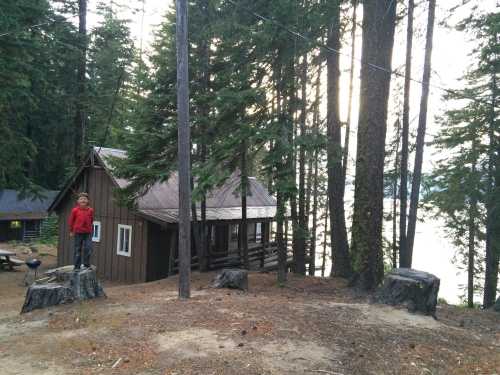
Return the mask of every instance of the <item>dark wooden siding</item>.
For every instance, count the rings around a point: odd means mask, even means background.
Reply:
[[[147,280],[146,270],[147,266],[148,222],[136,215],[126,208],[116,204],[114,197],[115,185],[104,169],[99,166],[91,167],[86,168],[80,177],[76,181],[71,190],[75,192],[86,191],[90,194],[91,205],[95,210],[94,220],[101,222],[101,234],[99,242],[93,242],[92,264],[96,265],[99,277],[109,280],[131,283],[143,282]],[[73,245],[69,235],[68,220],[70,212],[75,203],[75,195],[69,192],[58,207],[59,221],[59,243],[58,262],[61,266],[73,263]],[[118,224],[132,225],[131,257],[117,255],[117,234]]]

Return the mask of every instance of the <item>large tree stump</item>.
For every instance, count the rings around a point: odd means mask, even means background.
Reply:
[[[246,270],[236,269],[224,269],[218,273],[211,287],[218,288],[227,288],[244,290],[248,290],[248,274]]]
[[[45,273],[45,277],[28,288],[24,304],[21,313],[25,313],[33,310],[61,304],[70,303],[76,300],[85,300],[105,296],[104,291],[97,278],[94,267],[77,272],[73,271],[72,267],[62,267]]]
[[[440,279],[430,273],[406,268],[399,268],[393,270],[386,275],[383,285],[376,293],[375,300],[382,303],[394,305],[406,305],[410,312],[421,312],[427,315],[434,315],[436,310],[437,300],[440,283]]]

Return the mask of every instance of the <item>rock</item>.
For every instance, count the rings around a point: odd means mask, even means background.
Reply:
[[[493,307],[494,311],[500,312],[500,296],[496,301],[496,302]]]
[[[440,283],[440,279],[429,273],[412,269],[404,268],[399,268],[393,270],[386,275],[384,282],[375,295],[375,299],[377,302],[394,305],[406,305],[410,312],[421,312],[427,315],[434,315],[436,310],[437,299]]]
[[[61,304],[71,303],[76,300],[85,300],[105,296],[104,291],[97,278],[95,268],[94,267],[77,272],[73,271],[72,267],[62,267],[45,273],[46,277],[41,282],[37,282],[29,287],[27,291],[24,304],[21,313],[25,313],[33,310]]]
[[[218,288],[227,288],[244,290],[248,290],[248,274],[246,270],[236,269],[224,269],[219,273],[218,273],[211,287]]]

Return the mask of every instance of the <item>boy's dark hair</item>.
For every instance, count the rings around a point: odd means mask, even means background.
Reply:
[[[89,199],[89,197],[88,193],[84,192],[80,192],[79,194],[78,192],[77,198],[85,197],[85,198]]]

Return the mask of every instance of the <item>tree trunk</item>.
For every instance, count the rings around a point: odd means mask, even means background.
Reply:
[[[247,231],[248,227],[247,218],[247,194],[248,182],[247,159],[247,145],[246,140],[243,140],[241,147],[241,201],[242,209],[241,232],[241,242],[243,257],[243,264],[246,269],[249,269],[248,244],[248,238]]]
[[[305,171],[306,157],[305,159],[306,148],[304,142],[302,142],[299,147],[299,190],[298,213],[298,223],[296,243],[296,257],[295,272],[299,274],[305,275],[306,271],[306,263],[305,259],[306,251],[306,239],[308,230],[306,218],[305,207],[306,206]],[[303,140],[306,135],[307,96],[307,54],[303,56],[303,60],[301,66],[301,102],[300,125],[300,133]]]
[[[328,110],[327,114],[328,132],[328,145],[327,149],[328,159],[328,193],[330,208],[330,217],[332,252],[332,276],[350,277],[352,272],[349,254],[349,249],[345,219],[344,202],[344,193],[345,187],[343,181],[341,134],[341,124],[339,116],[339,79],[340,75],[339,64],[339,55],[335,53],[329,53],[327,57],[328,89]],[[334,10],[332,16],[328,39],[328,46],[333,49],[340,50],[340,1],[336,1]]]
[[[77,93],[75,107],[76,105],[74,136],[74,162],[77,166],[81,163],[84,152],[86,124],[85,105],[84,106],[85,99],[86,83],[86,65],[87,43],[87,31],[86,27],[87,7],[87,0],[78,0],[79,24],[78,38],[79,40],[79,54],[77,70]]]
[[[297,204],[296,167],[295,138],[296,128],[295,124],[296,104],[296,91],[295,78],[296,74],[295,67],[295,53],[293,53],[286,64],[285,69],[285,74],[283,78],[284,84],[286,88],[284,98],[283,109],[286,113],[287,123],[291,125],[291,129],[284,129],[288,137],[285,147],[286,153],[286,160],[285,177],[288,187],[286,196],[290,202],[292,229],[292,248],[293,262],[292,269],[295,274],[300,268],[301,257],[297,246],[299,243],[298,236],[299,238],[298,208]],[[283,120],[286,114],[283,114]]]
[[[201,230],[198,219],[197,215],[196,202],[191,200],[191,221],[192,237],[194,244],[194,249],[196,249],[196,254],[199,258],[202,251],[201,246]],[[190,176],[190,186],[192,192],[194,189],[194,178],[192,174]]]
[[[287,252],[286,245],[284,239],[284,225],[286,209],[282,194],[279,190],[277,196],[277,213],[276,218],[277,226],[276,237],[278,256],[278,261],[277,280],[279,284],[284,284],[287,280]]]
[[[357,150],[354,207],[352,231],[352,251],[355,269],[361,287],[366,290],[372,290],[377,287],[383,277],[382,224],[383,216],[383,186],[386,128],[389,91],[391,78],[391,61],[394,38],[396,11],[396,1],[390,0],[378,0],[363,2],[363,26],[361,82],[359,118],[357,140]],[[385,70],[375,69],[372,65],[381,66]]]
[[[344,138],[344,145],[343,160],[342,164],[343,168],[343,183],[345,188],[347,173],[347,169],[349,153],[349,143],[351,124],[352,101],[353,95],[353,83],[354,79],[355,57],[356,40],[357,20],[357,12],[358,0],[352,0],[353,12],[352,20],[351,39],[352,42],[351,47],[351,56],[350,67],[349,80],[348,113],[346,122],[346,126]]]
[[[398,251],[397,236],[397,215],[398,179],[399,157],[400,126],[399,118],[396,122],[397,126],[396,141],[395,160],[394,165],[394,172],[393,195],[393,218],[392,216],[393,223],[393,232],[392,255],[392,267],[397,269],[397,255]]]
[[[417,217],[421,179],[424,145],[426,131],[428,98],[429,94],[429,87],[431,71],[431,63],[433,36],[435,13],[435,6],[436,0],[429,0],[429,6],[425,53],[424,68],[422,83],[422,93],[420,105],[420,109],[416,143],[415,160],[410,201],[410,207],[407,232],[407,266],[411,268],[414,241]]]
[[[286,196],[286,190],[283,186],[286,184],[287,170],[289,162],[286,151],[279,155],[279,159],[276,164],[276,199],[277,203],[276,222],[277,227],[276,232],[276,237],[278,257],[277,278],[278,283],[283,285],[287,280],[287,229]],[[276,111],[278,119],[279,129],[279,134],[275,145],[278,150],[285,150],[288,144],[289,138],[287,134],[288,130],[286,126],[284,108],[287,105],[281,101],[284,100],[281,67],[275,67],[275,71],[277,92],[277,98]]]
[[[312,184],[313,203],[312,210],[312,223],[310,247],[309,256],[310,254],[309,275],[315,275],[316,267],[316,247],[317,225],[318,203],[318,172],[320,152],[319,148],[316,145],[312,157],[314,160],[314,172]],[[318,68],[318,72],[316,82],[316,88],[314,105],[313,124],[313,135],[315,139],[315,143],[319,133],[320,113],[321,87],[320,82],[322,70],[322,63],[320,60]]]
[[[408,0],[408,11],[407,34],[404,90],[403,119],[401,157],[401,172],[400,195],[400,238],[399,242],[400,254],[400,267],[410,267],[406,234],[407,214],[408,184],[408,167],[409,145],[409,113],[410,109],[409,104],[410,99],[411,77],[412,52],[413,34],[413,22],[414,0]]]
[[[329,216],[329,208],[328,195],[326,198],[325,212],[324,221],[324,226],[323,247],[322,259],[321,272],[321,276],[323,277],[325,276],[326,262],[326,258],[327,238],[328,218]]]
[[[204,16],[205,26],[205,34],[204,34],[200,44],[200,54],[202,65],[202,93],[207,96],[209,92],[210,73],[209,64],[209,36],[207,31],[210,22],[208,0],[201,0],[200,5],[201,11]],[[208,269],[209,234],[207,229],[206,216],[206,194],[203,194],[201,205],[200,239],[200,251],[199,255],[200,271],[207,271]],[[201,145],[201,162],[205,164],[207,157],[207,131],[209,127],[209,123],[210,109],[206,100],[203,101],[201,108],[201,112],[206,125],[201,131],[203,138],[204,138]]]
[[[489,138],[488,184],[486,208],[487,213],[486,224],[486,243],[485,276],[483,302],[483,308],[489,308],[495,304],[498,281],[498,277],[500,254],[500,160],[500,143],[495,136],[496,124],[496,97],[497,93],[496,72],[493,70],[491,85],[492,98],[490,111]],[[494,45],[497,45],[497,38],[495,34]]]
[[[476,225],[475,220],[477,212],[477,197],[475,191],[472,194],[469,210],[468,231],[468,276],[467,299],[467,304],[469,308],[474,308],[474,285],[475,263],[475,253]],[[471,174],[474,179],[476,178],[477,162],[477,158],[473,161]],[[473,139],[472,144],[472,154],[476,156],[476,139]]]
[[[191,199],[190,176],[190,138],[189,115],[189,91],[188,68],[188,13],[187,0],[176,0],[177,76],[177,102],[178,124],[178,158],[179,180],[179,275],[179,298],[186,299],[190,297],[191,250],[191,230],[190,213]]]

